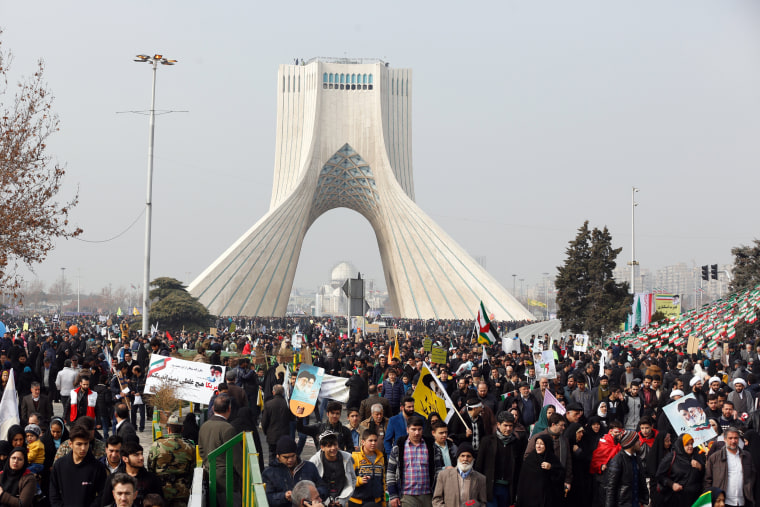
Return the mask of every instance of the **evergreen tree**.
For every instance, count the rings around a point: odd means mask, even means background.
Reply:
[[[731,252],[734,257],[733,279],[731,282],[731,290],[736,291],[756,287],[760,282],[760,240],[754,239],[754,245],[747,246],[743,245],[732,248]]]
[[[178,330],[184,328],[189,331],[193,331],[205,329],[211,325],[212,317],[204,306],[187,292],[184,285],[176,279],[168,277],[161,277],[152,281],[150,295],[151,301],[157,301],[151,304],[150,320],[152,324],[158,322],[161,329]]]
[[[613,249],[611,236],[607,228],[590,230],[586,220],[574,240],[570,241],[566,251],[567,258],[563,266],[558,267],[558,275],[556,279],[558,318],[562,320],[562,329],[577,333],[586,332],[591,336],[596,338],[614,331],[624,322],[632,303],[632,297],[628,292],[628,282],[616,283],[612,273],[616,266],[615,260],[622,248]]]

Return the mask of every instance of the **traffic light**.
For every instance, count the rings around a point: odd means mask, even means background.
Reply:
[[[709,281],[709,269],[708,265],[703,265],[701,268],[702,276],[702,280],[707,281]]]
[[[711,265],[711,279],[714,280],[718,280],[718,264],[715,264]]]

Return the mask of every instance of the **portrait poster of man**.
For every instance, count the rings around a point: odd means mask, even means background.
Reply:
[[[678,436],[687,433],[694,439],[694,445],[697,446],[709,440],[717,435],[709,424],[704,410],[692,393],[686,396],[674,401],[663,407],[663,410]]]
[[[289,406],[292,413],[300,417],[304,417],[313,412],[318,397],[324,374],[324,369],[310,365],[302,364],[297,375],[293,391],[290,396]]]
[[[420,373],[420,378],[412,395],[415,401],[415,411],[427,418],[431,412],[437,412],[447,424],[455,412],[454,406],[445,390],[440,383],[437,377],[431,372],[429,366],[424,364]]]
[[[584,334],[576,334],[574,338],[574,345],[573,350],[577,352],[586,352],[588,345],[588,336]]]

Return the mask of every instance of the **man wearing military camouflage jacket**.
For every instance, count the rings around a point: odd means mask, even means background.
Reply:
[[[192,486],[192,478],[196,460],[195,445],[181,436],[183,426],[177,414],[169,417],[167,425],[168,431],[167,435],[155,441],[150,447],[148,461],[148,470],[155,473],[161,481],[164,499],[167,507],[185,507],[188,502]]]

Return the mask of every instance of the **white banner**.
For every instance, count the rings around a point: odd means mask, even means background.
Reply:
[[[502,338],[502,349],[505,353],[510,354],[514,351],[520,354],[521,348],[521,342],[520,338],[516,336],[511,338],[504,336]]]
[[[320,399],[331,399],[345,404],[348,402],[349,392],[349,388],[345,385],[348,379],[343,377],[340,377],[324,374],[320,391],[318,395]]]
[[[176,395],[180,400],[189,401],[195,403],[208,404],[213,394],[218,388],[219,383],[224,382],[225,366],[213,366],[209,364],[151,354],[144,392],[151,395],[158,388],[165,384],[173,385],[177,390]]]
[[[577,352],[587,352],[588,342],[589,338],[588,335],[582,334],[576,334],[574,338],[574,345],[573,350]]]

